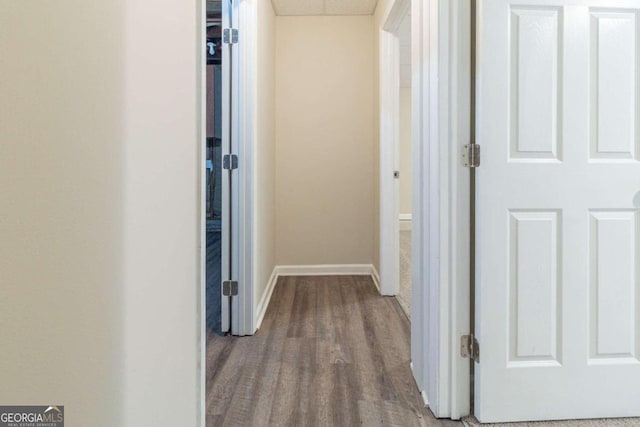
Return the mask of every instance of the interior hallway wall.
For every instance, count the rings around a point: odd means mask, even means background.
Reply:
[[[125,119],[123,179],[124,229],[123,255],[124,261],[124,302],[117,315],[124,323],[123,375],[124,422],[119,424],[127,427],[197,425],[199,420],[201,352],[200,321],[204,315],[200,306],[204,282],[201,258],[205,243],[201,227],[204,211],[200,198],[204,161],[202,154],[205,139],[204,100],[204,58],[200,59],[205,43],[204,34],[197,22],[204,23],[204,14],[199,9],[204,3],[169,0],[127,0],[124,15],[125,24],[123,46],[125,73],[125,95],[123,110]]]
[[[401,215],[412,215],[412,162],[412,134],[411,111],[411,87],[401,87],[400,90],[400,211]]]
[[[256,113],[257,128],[255,142],[255,152],[254,195],[255,199],[254,222],[254,286],[255,292],[254,309],[257,309],[265,294],[271,275],[276,264],[276,214],[275,173],[276,160],[275,155],[275,24],[276,18],[270,1],[260,0],[252,0],[256,2],[257,18],[256,42],[257,46]]]
[[[122,278],[123,183],[122,179],[124,114],[123,29],[124,1],[57,0],[52,2],[14,1],[0,2],[0,155],[0,370],[0,404],[64,404],[67,425],[113,426],[122,424]]]
[[[374,162],[377,145],[375,122],[375,69],[373,16],[319,16],[290,17],[278,16],[276,20],[276,135],[277,265],[353,264],[371,264],[378,249],[374,244],[376,199],[375,176],[377,166]]]
[[[0,1],[0,57],[3,61],[0,88],[0,337],[2,343],[0,401],[4,404],[62,404],[68,426],[196,426],[199,419],[200,368],[201,214],[199,195],[203,162],[200,156],[204,134],[201,106],[202,87],[198,84],[201,52],[198,3],[167,0],[59,0],[48,2]]]

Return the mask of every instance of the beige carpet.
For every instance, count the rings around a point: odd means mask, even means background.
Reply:
[[[516,423],[493,423],[481,424],[474,418],[464,418],[463,425],[471,427],[636,427],[640,426],[640,418],[610,419],[579,420],[563,421],[528,422]]]
[[[397,298],[402,308],[410,319],[411,297],[411,231],[400,231],[400,293]]]

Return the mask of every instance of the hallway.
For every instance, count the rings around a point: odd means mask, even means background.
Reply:
[[[436,420],[424,405],[412,377],[409,364],[409,323],[396,299],[379,295],[371,279],[366,276],[319,276],[315,277],[283,277],[279,279],[261,328],[255,336],[239,338],[209,335],[207,350],[207,426],[228,425],[324,425],[347,426],[357,425],[440,426],[459,426],[456,422]]]

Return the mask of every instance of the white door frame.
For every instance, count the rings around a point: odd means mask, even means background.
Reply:
[[[238,281],[239,286],[238,295],[233,297],[231,308],[232,312],[230,330],[233,335],[247,335],[254,331],[249,332],[252,301],[251,265],[252,257],[245,252],[251,247],[251,231],[252,210],[251,185],[252,157],[251,142],[253,135],[252,121],[253,116],[247,100],[251,100],[254,79],[250,74],[251,57],[250,52],[250,37],[242,37],[238,43],[233,44],[233,56],[229,59],[229,45],[223,46],[223,106],[231,106],[231,121],[229,127],[223,126],[223,141],[227,140],[231,130],[231,152],[228,152],[227,145],[223,142],[222,154],[236,154],[238,158],[238,169],[232,170],[233,178],[230,204],[227,199],[229,195],[225,191],[229,184],[227,173],[222,174],[223,197],[222,234],[222,277],[225,281],[231,268],[231,278]],[[254,28],[246,24],[252,8],[245,2],[231,1],[231,23],[226,12],[228,6],[223,6],[223,25],[227,28]],[[227,297],[222,297],[222,327],[225,331],[229,325]],[[229,122],[228,112],[223,108],[222,119],[224,124]],[[232,253],[228,254],[229,239],[233,240]],[[228,264],[231,255],[231,265]]]
[[[400,288],[399,284],[400,270],[399,254],[400,250],[399,243],[399,180],[394,177],[394,172],[399,170],[400,118],[400,77],[399,73],[400,63],[400,49],[398,35],[398,31],[402,21],[409,12],[411,7],[411,0],[395,0],[390,10],[383,20],[379,36],[380,44],[380,149],[380,255],[380,294],[390,296],[397,295]],[[415,176],[411,178],[415,181]]]
[[[231,200],[232,217],[229,213],[229,204],[225,196],[223,200],[222,265],[222,273],[223,281],[229,270],[228,238],[234,239],[232,265],[233,276],[239,283],[239,294],[233,301],[231,331],[233,335],[252,335],[255,331],[255,323],[252,254],[253,212],[253,145],[255,133],[255,116],[256,70],[255,63],[257,56],[255,40],[257,15],[254,0],[232,1],[233,15],[233,22],[229,22],[225,5],[223,12],[223,23],[224,27],[242,28],[243,37],[234,46],[233,65],[229,60],[226,46],[224,50],[223,68],[225,73],[229,73],[229,65],[233,67],[231,89],[225,79],[228,74],[223,75],[223,105],[229,105],[229,95],[232,100],[232,152],[238,155],[239,168],[234,171],[234,183]],[[206,347],[206,218],[204,210],[206,198],[206,179],[203,171],[201,178],[201,232],[203,237],[201,263],[202,286],[201,303],[202,316],[201,323],[202,347]],[[206,51],[204,41],[206,41],[206,0],[200,0],[201,20],[202,24],[201,33],[200,84],[202,93],[206,93]],[[228,304],[224,297],[221,311],[223,331],[228,328]],[[203,127],[206,122],[205,98],[201,102]],[[223,123],[228,122],[228,108],[223,108]],[[228,184],[228,177],[223,173],[222,182],[224,189]],[[223,139],[226,140],[229,136],[227,127],[223,127]],[[231,231],[226,233],[226,224],[231,218]],[[230,154],[224,145],[222,154]],[[206,154],[203,147],[201,155],[205,158]]]
[[[398,65],[399,49],[397,38],[393,33],[410,4],[412,13],[412,107],[413,171],[412,316],[411,347],[414,376],[426,402],[437,417],[458,419],[470,413],[470,361],[460,356],[460,337],[470,332],[470,242],[469,235],[470,213],[470,174],[461,164],[462,146],[469,143],[470,109],[470,3],[465,0],[392,0],[382,16],[380,34],[380,245],[381,293],[385,295],[397,295],[399,274],[398,253],[399,203],[393,174],[397,159],[393,147],[397,147],[399,115]]]
[[[258,35],[257,2],[262,0],[235,0],[234,4],[235,20],[234,25],[241,35],[235,49],[237,60],[236,67],[238,80],[237,105],[237,112],[235,121],[239,163],[237,182],[238,192],[236,211],[239,215],[236,221],[238,235],[236,260],[238,270],[239,294],[235,301],[233,334],[243,336],[255,334],[257,326],[255,305],[254,272],[253,266],[254,254],[253,236],[254,222],[254,171],[255,165],[254,156],[255,150],[257,106],[257,39]]]

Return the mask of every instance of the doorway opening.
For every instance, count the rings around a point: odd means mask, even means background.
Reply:
[[[399,53],[399,145],[396,151],[399,156],[399,167],[398,171],[399,187],[399,242],[399,286],[398,300],[407,317],[411,318],[412,284],[412,214],[413,210],[412,201],[413,174],[412,135],[412,105],[411,82],[412,78],[411,67],[411,15],[409,10],[402,21],[398,30]]]
[[[241,219],[234,218],[234,256],[240,293],[232,306],[245,312],[233,317],[233,335],[256,335],[252,338],[217,337],[207,353],[207,365],[221,367],[207,373],[207,396],[224,396],[224,400],[207,398],[207,410],[219,419],[238,413],[232,407],[248,400],[229,396],[226,381],[256,378],[254,372],[236,370],[241,360],[253,360],[261,345],[274,343],[266,336],[295,312],[304,322],[276,330],[290,350],[303,349],[307,339],[317,338],[318,323],[302,309],[316,309],[311,278],[300,281],[285,276],[323,276],[322,282],[333,283],[341,276],[371,276],[366,297],[393,304],[411,335],[400,343],[411,347],[408,357],[390,357],[406,375],[401,384],[409,384],[425,403],[427,396],[434,415],[457,419],[468,413],[468,361],[460,358],[460,336],[468,333],[468,312],[460,309],[468,301],[467,234],[460,232],[468,223],[468,169],[461,167],[458,148],[468,141],[467,59],[468,39],[456,36],[458,29],[468,26],[468,10],[462,2],[391,0],[380,2],[372,16],[344,17],[321,8],[303,15],[297,8],[290,13],[278,12],[278,1],[233,1],[233,23],[240,33],[233,59],[233,135],[241,171],[234,202]],[[412,31],[412,114],[413,164],[413,170],[401,172],[396,145],[378,142],[400,136],[400,46],[397,30],[411,8]],[[400,228],[407,228],[400,220],[399,180],[394,177],[395,170],[403,177],[414,177],[411,220],[413,275],[418,286],[412,286],[414,316],[410,325],[397,302],[368,291],[376,285],[382,295],[397,296],[400,292]],[[283,288],[298,311],[280,310]],[[277,366],[291,351],[277,351],[270,363]],[[278,380],[262,395],[279,397]],[[342,285],[325,294],[331,300],[342,295]],[[353,307],[352,289],[345,285],[347,306]],[[342,343],[322,342],[319,349],[331,350]],[[352,314],[368,315],[381,312],[371,307]],[[361,116],[371,120],[370,125],[355,128]],[[331,315],[345,314],[336,304],[331,304]],[[355,317],[345,323],[350,326],[365,325]],[[254,393],[254,389],[237,382],[242,390]],[[327,7],[343,7],[342,3],[325,2]],[[380,371],[374,368],[357,371],[363,374]],[[392,332],[387,316],[383,329]],[[303,356],[304,363],[316,363],[315,359]],[[329,322],[332,328],[340,328],[341,322]],[[354,191],[349,185],[356,181],[360,187]],[[393,346],[382,346],[382,351],[394,350]],[[414,376],[418,389],[407,379]],[[343,372],[335,378],[351,378]],[[226,357],[216,362],[213,355]],[[356,62],[358,73],[349,64]],[[341,330],[335,336],[346,338]],[[251,381],[250,386],[266,383]]]
[[[231,77],[233,73],[234,49],[236,34],[229,30],[234,14],[232,0],[206,0],[206,19],[203,23],[204,33],[202,51],[206,60],[206,67],[203,71],[203,82],[205,121],[202,157],[202,176],[203,231],[206,235],[205,260],[206,283],[205,288],[206,334],[236,333],[238,320],[237,303],[239,293],[237,264],[239,203],[237,198],[238,188],[238,155],[237,131],[234,127],[237,114],[234,109],[237,96],[233,94]]]
[[[208,332],[222,334],[222,302],[221,296],[222,271],[222,138],[222,3],[218,1],[207,1],[206,30],[206,105],[205,188],[206,234],[206,323]]]
[[[239,40],[234,49],[240,59],[234,70],[233,93],[238,92],[240,131],[233,134],[240,139],[240,189],[250,201],[242,206],[241,240],[248,243],[237,260],[250,266],[250,274],[240,274],[240,299],[244,291],[250,292],[247,328],[235,335],[251,335],[243,338],[211,336],[206,356],[206,417],[210,425],[229,423],[251,425],[257,420],[268,420],[273,424],[295,424],[329,414],[336,424],[371,424],[372,419],[384,419],[386,412],[376,413],[379,401],[405,418],[407,425],[420,418],[431,417],[420,388],[411,379],[411,328],[406,314],[394,298],[383,298],[378,291],[379,251],[378,165],[379,133],[378,65],[384,60],[380,48],[383,10],[374,15],[373,6],[365,12],[329,9],[345,5],[326,2],[324,10],[303,12],[275,2],[234,2],[234,17],[238,22]],[[400,240],[400,211],[396,211],[388,227],[394,230],[396,247]],[[394,99],[400,97],[400,62],[395,61]],[[408,24],[411,0],[404,0],[402,17]],[[403,132],[411,146],[411,121],[403,123]],[[394,163],[389,169],[389,184],[399,185],[392,173],[400,168]],[[410,59],[405,59],[404,81],[411,80]],[[350,393],[349,398],[332,399],[339,388]],[[411,182],[412,170],[405,165],[401,173]],[[398,48],[398,22],[391,34]],[[405,58],[411,57],[411,48],[403,42]],[[393,133],[401,131],[397,117]],[[399,288],[399,271],[392,282]],[[412,111],[410,97],[404,113]],[[400,264],[399,251],[395,251],[396,264]],[[412,30],[405,29],[407,39]]]

